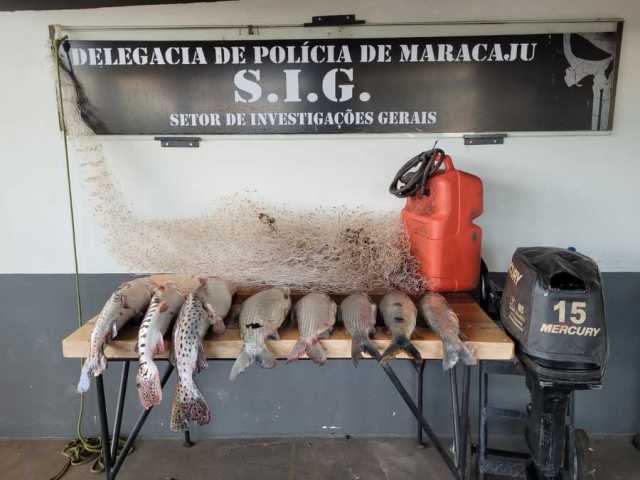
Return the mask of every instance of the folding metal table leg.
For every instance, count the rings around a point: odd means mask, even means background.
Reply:
[[[421,414],[418,408],[398,377],[388,363],[378,363],[386,374],[416,419],[425,431],[436,448],[442,459],[456,480],[461,480],[459,474],[458,470],[447,451],[443,446],[436,435],[433,431],[428,423]],[[364,349],[376,360],[380,361],[380,353],[373,348],[370,348],[364,345]]]
[[[486,457],[488,429],[487,422],[488,388],[488,376],[484,369],[484,362],[480,360],[479,365],[479,443],[477,457],[478,480],[484,480],[485,476],[484,471],[484,464]]]
[[[418,409],[421,416],[424,416],[423,411],[423,397],[424,373],[426,362],[425,360],[422,360],[419,365],[417,369],[418,381]],[[419,420],[417,422],[417,441],[420,446],[424,446],[425,444],[423,440],[423,429],[421,424]]]
[[[460,412],[458,398],[459,398],[456,366],[453,366],[449,371],[449,378],[451,394],[452,411],[453,429],[453,439],[454,459],[456,467],[459,467],[460,437]]]
[[[124,407],[124,402],[126,394],[128,377],[130,365],[130,361],[123,361],[122,371],[119,389],[119,393],[113,431],[113,437],[111,443],[111,458],[115,458],[117,454],[117,449],[121,427]]]
[[[98,411],[101,430],[103,457],[105,473],[105,477],[109,480],[111,477],[110,475],[112,464],[110,449],[110,440],[108,426],[108,421],[106,407],[103,379],[102,373],[95,378],[98,402]]]
[[[120,469],[139,433],[148,416],[153,408],[152,407],[143,411],[136,422],[113,466],[111,473],[107,478],[111,480],[115,479]],[[161,381],[161,387],[164,387],[174,369],[173,365],[169,364],[165,372]]]
[[[189,430],[185,430],[184,432],[184,436],[183,447],[189,448],[193,446],[194,444],[191,440],[190,436],[190,432]]]
[[[462,393],[460,419],[460,431],[461,437],[459,442],[460,450],[458,465],[461,477],[463,480],[466,476],[466,470],[467,466],[466,462],[467,458],[467,448],[469,436],[469,408],[470,386],[470,367],[466,365],[462,365]]]

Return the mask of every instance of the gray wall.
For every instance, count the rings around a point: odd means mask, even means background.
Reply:
[[[355,370],[350,361],[331,361],[322,369],[307,361],[280,366],[272,371],[251,368],[234,382],[227,381],[231,361],[212,361],[208,370],[199,376],[199,382],[213,410],[215,420],[207,427],[194,429],[194,438],[287,435],[413,435],[415,425],[400,398],[373,362],[364,362]],[[74,436],[79,397],[75,391],[80,361],[62,359],[60,340],[75,328],[74,280],[72,275],[0,275],[1,334],[0,341],[3,363],[0,373],[0,437],[67,437]],[[640,430],[640,377],[634,367],[640,363],[640,326],[634,306],[640,287],[640,273],[610,273],[604,274],[611,350],[610,362],[603,391],[578,393],[578,423],[595,433],[630,433]],[[426,372],[425,395],[427,415],[437,432],[448,433],[448,389],[439,362],[430,362]],[[116,275],[83,275],[81,285],[85,317],[91,316],[117,284],[126,277]],[[501,378],[491,385],[491,400],[505,406],[522,407],[526,402],[526,390],[522,378]],[[143,436],[155,438],[176,436],[168,430],[168,416],[174,384],[173,379],[167,385],[163,405],[153,411],[143,432]],[[139,410],[134,382],[136,364],[132,364],[125,426],[132,424]],[[85,431],[90,434],[97,432],[94,388],[87,397]],[[106,381],[108,399],[114,404],[120,365],[113,363],[108,369]],[[407,362],[397,362],[395,366],[402,379],[410,385],[409,391],[415,393],[415,374]],[[519,433],[520,425],[506,421],[495,429],[501,433]],[[477,398],[474,377],[473,394],[473,424],[477,416],[475,404]]]

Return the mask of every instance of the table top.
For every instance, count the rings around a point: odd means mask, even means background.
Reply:
[[[459,318],[461,332],[479,360],[511,360],[514,355],[514,345],[512,341],[467,293],[456,293],[444,295]],[[209,359],[234,359],[239,355],[242,346],[237,321],[232,320],[242,301],[252,292],[248,290],[241,290],[234,299],[234,306],[226,320],[227,328],[223,334],[215,335],[210,329],[204,340],[204,352]],[[138,359],[135,349],[138,328],[137,324],[127,324],[112,341],[105,346],[105,355],[110,359]],[[89,342],[95,319],[93,318],[62,340],[63,354],[65,358],[87,358],[89,351]],[[442,343],[435,333],[419,321],[418,325],[412,336],[413,343],[424,359],[441,359],[443,354]],[[351,358],[351,338],[339,321],[330,337],[319,341],[327,352],[328,358]],[[267,340],[268,347],[277,358],[285,358],[296,342],[298,337],[297,328],[288,320],[279,331],[280,340]],[[384,326],[379,326],[372,342],[382,350],[389,345],[391,337]],[[294,291],[292,297],[293,302],[302,294]],[[164,353],[156,356],[158,358],[167,358],[169,354]],[[397,358],[408,358],[405,353],[400,353]],[[170,333],[165,337],[170,345]],[[371,296],[376,301],[376,294]]]

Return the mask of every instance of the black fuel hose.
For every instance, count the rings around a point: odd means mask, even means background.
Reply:
[[[419,192],[424,195],[428,195],[428,191],[426,186],[427,180],[435,174],[439,170],[445,155],[445,151],[435,148],[416,155],[404,164],[399,170],[393,180],[389,188],[389,192],[397,197],[402,198],[415,195]]]

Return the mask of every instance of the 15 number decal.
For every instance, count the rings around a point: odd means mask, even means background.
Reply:
[[[586,306],[586,302],[580,301],[569,302],[562,300],[554,305],[553,310],[558,312],[558,318],[560,323],[566,323],[566,306],[568,302],[571,305],[570,310],[570,318],[571,322],[577,325],[581,325],[586,321],[587,317]]]

